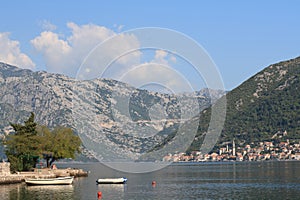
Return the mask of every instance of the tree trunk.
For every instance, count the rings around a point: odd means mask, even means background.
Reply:
[[[49,162],[50,158],[47,158],[46,161],[47,168],[50,168],[50,163]]]
[[[53,157],[52,157],[49,164],[50,164],[51,167],[52,163],[57,159]]]

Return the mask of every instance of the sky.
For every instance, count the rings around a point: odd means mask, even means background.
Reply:
[[[131,0],[125,1],[103,1],[99,0],[73,1],[68,0],[62,1],[55,0],[49,1],[23,1],[11,0],[1,2],[0,23],[0,61],[20,67],[31,69],[35,71],[42,70],[54,73],[59,73],[79,79],[103,78],[107,77],[126,82],[140,88],[150,88],[165,91],[178,92],[201,89],[207,87],[229,90],[233,89],[252,76],[271,64],[290,59],[300,56],[300,28],[299,24],[300,14],[300,1],[257,1],[202,1],[198,0],[184,1],[169,0],[135,1]]]

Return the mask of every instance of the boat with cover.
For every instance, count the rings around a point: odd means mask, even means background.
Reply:
[[[66,176],[66,177],[48,178],[27,178],[25,179],[25,183],[29,185],[67,185],[72,184],[74,177],[72,176]]]
[[[123,184],[127,182],[127,178],[123,177],[121,178],[100,178],[97,180],[95,181],[99,184]]]

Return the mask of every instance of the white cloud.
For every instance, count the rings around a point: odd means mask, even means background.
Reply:
[[[173,55],[170,56],[170,61],[174,63],[178,62],[177,61],[176,57]]]
[[[115,33],[111,30],[106,28],[106,27],[94,25],[95,24],[90,24],[79,26],[76,24],[72,22],[67,24],[67,27],[71,29],[72,33],[72,35],[68,38],[68,42],[74,47],[80,47],[84,49],[88,47],[93,47],[101,42],[114,35]]]
[[[186,91],[193,91],[191,86],[188,80],[179,72],[175,70],[171,67],[165,64],[159,63],[155,63],[152,62],[148,63],[144,63],[134,67],[127,71],[119,80],[130,84],[138,88],[143,87],[147,85],[148,90],[152,88],[151,85],[153,85],[153,89],[156,90],[158,85],[162,88],[160,89],[166,91],[171,91],[175,93]]]
[[[152,60],[148,62],[141,63],[141,61],[132,59],[132,57],[139,57],[141,53],[139,50],[129,53],[120,58],[118,63],[112,63],[109,67],[107,74],[110,76],[104,76],[127,83],[135,87],[140,88],[146,88],[155,91],[172,91],[176,93],[186,91],[193,91],[191,86],[189,82],[179,71],[175,70],[172,66],[176,62],[176,58],[173,54],[168,52],[164,50],[156,50]],[[120,68],[120,63],[131,63],[128,66]],[[133,44],[133,42],[130,43]],[[124,62],[121,61],[124,60]]]
[[[110,38],[104,42],[99,44],[93,51],[89,52],[89,54],[86,58],[78,74],[80,79],[88,79],[104,77],[107,78],[111,78],[117,80],[133,66],[140,64],[141,53],[139,49],[140,43],[136,37],[132,34],[117,34]],[[83,69],[86,68],[92,69],[87,74]]]
[[[63,73],[68,71],[68,67],[70,64],[71,60],[69,60],[70,54],[72,50],[71,46],[69,46],[68,42],[65,41],[59,38],[58,34],[54,33],[50,31],[44,31],[39,36],[32,40],[31,39],[31,44],[33,45],[37,52],[41,52],[45,60],[46,64],[47,70],[51,72]]]
[[[122,74],[118,79],[119,80],[130,84],[138,88],[147,86],[148,89],[158,90],[158,87],[161,87],[160,90],[165,91],[172,91],[176,93],[186,91],[193,91],[192,87],[189,81],[185,78],[183,74],[173,68],[172,65],[177,62],[176,58],[173,54],[168,52],[160,49],[155,51],[155,55],[151,61],[140,64],[127,68],[127,71]]]
[[[168,65],[170,65],[170,62],[169,61],[173,62],[171,63],[176,63],[177,59],[176,58],[173,54],[171,54],[164,50],[158,49],[160,50],[156,50],[155,53],[154,60],[153,58],[152,62],[157,63]]]
[[[47,70],[51,72],[66,74],[81,79],[90,79],[104,77],[112,78],[121,81],[126,82],[136,87],[141,87],[148,83],[162,86],[169,90],[177,92],[184,91],[191,91],[190,86],[188,81],[178,72],[170,66],[176,62],[176,56],[164,50],[156,50],[153,59],[149,62],[141,63],[141,57],[140,42],[134,34],[125,33],[117,34],[112,30],[105,27],[92,24],[80,25],[71,22],[66,25],[71,31],[70,35],[66,37],[62,37],[53,31],[44,31],[37,37],[30,41],[36,51],[42,54],[45,60],[47,66]]]
[[[39,25],[41,26],[43,30],[48,31],[52,31],[56,30],[57,27],[49,21],[47,20],[41,20],[43,21],[39,21]]]
[[[95,76],[99,76],[99,68],[108,67],[103,65],[105,63],[103,59],[112,61],[117,58],[116,62],[120,65],[127,66],[134,60],[139,60],[140,54],[138,53],[133,53],[128,56],[122,56],[122,53],[139,47],[139,42],[135,36],[127,34],[120,34],[118,35],[113,31],[105,27],[92,24],[88,24],[80,26],[74,23],[68,23],[67,26],[71,31],[72,34],[65,39],[60,38],[58,34],[50,31],[43,32],[37,37],[30,41],[37,52],[41,53],[45,59],[48,71],[53,72],[66,74],[74,77],[78,72],[79,67],[84,63],[83,68],[89,68],[89,70],[82,69],[79,73],[85,73],[83,78],[95,78]],[[113,36],[115,36],[113,40],[106,41]]]
[[[117,29],[118,32],[122,31],[122,30],[124,27],[124,25],[120,25],[114,24],[113,27]]]
[[[118,28],[119,33],[124,27],[124,25],[119,25]]]
[[[26,54],[22,53],[20,49],[20,45],[18,41],[12,40],[9,37],[9,33],[5,32],[7,33],[0,33],[0,61],[3,62],[10,64],[15,65],[21,68],[33,69],[35,68],[35,64],[33,62]]]
[[[155,56],[153,57],[157,60],[160,60],[165,58],[168,54],[166,51],[160,49],[155,51]]]

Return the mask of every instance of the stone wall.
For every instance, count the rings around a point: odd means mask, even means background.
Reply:
[[[0,175],[10,175],[10,163],[8,162],[1,162],[0,165]]]

